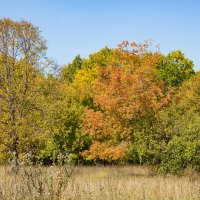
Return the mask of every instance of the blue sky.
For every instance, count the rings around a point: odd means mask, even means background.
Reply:
[[[111,47],[115,47],[124,40],[140,42],[146,39],[150,39],[154,40],[155,44],[160,44],[160,48],[162,53],[166,54],[173,50],[179,49],[183,51],[187,57],[193,60],[195,65],[196,70],[200,69],[200,0],[0,0],[0,18],[10,18],[14,20],[19,20],[23,19],[29,21],[35,25],[39,26],[44,37],[48,43],[48,50],[47,55],[61,65],[68,63],[78,54],[84,57],[106,46]]]

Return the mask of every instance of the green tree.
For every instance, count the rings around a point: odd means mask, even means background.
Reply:
[[[72,83],[75,77],[75,73],[76,75],[77,70],[81,69],[82,65],[82,60],[79,54],[78,56],[76,56],[72,62],[73,63],[68,64],[68,65],[63,67],[61,71],[61,75],[62,79],[66,80],[71,83],[71,81]]]
[[[168,138],[160,154],[161,161],[160,166],[160,171],[167,173],[172,173],[176,174],[180,173],[187,167],[191,167],[198,172],[200,171],[200,124],[200,111],[199,107],[200,97],[200,75],[197,71],[196,75],[184,83],[179,88],[173,98],[172,104],[168,108],[164,109],[159,113],[157,113],[158,118],[157,129],[160,129],[160,133]]]
[[[42,122],[41,123],[42,130],[41,131],[43,136],[41,139],[44,145],[40,147],[38,145],[38,150],[37,150],[39,158],[45,164],[49,164],[53,162],[58,162],[58,158],[60,155],[64,156],[61,161],[67,160],[69,154],[72,162],[77,163],[80,161],[81,157],[79,153],[86,148],[87,145],[89,145],[89,137],[82,134],[81,130],[83,115],[83,111],[84,107],[80,105],[80,103],[76,101],[71,98],[69,84],[65,81],[61,80],[55,76],[49,75],[44,81],[42,88],[43,98],[40,99],[40,106],[43,111],[40,116]]]
[[[185,55],[179,50],[175,51],[173,51],[166,56],[162,56],[160,61],[157,67],[161,80],[165,81],[166,83],[169,87],[173,87],[180,86],[184,81],[188,80],[191,76],[195,74],[193,67],[194,67],[193,62],[185,57]]]

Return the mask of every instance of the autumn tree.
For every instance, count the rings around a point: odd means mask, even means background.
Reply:
[[[42,37],[38,28],[30,23],[25,21],[16,22],[9,19],[2,19],[0,22],[0,120],[0,128],[1,142],[12,155],[14,164],[13,171],[18,171],[19,147],[19,142],[20,133],[24,125],[26,116],[36,108],[35,100],[38,94],[38,88],[36,84],[40,76],[39,68],[38,65],[46,49],[45,41]]]
[[[134,142],[137,138],[137,130],[144,131],[148,123],[153,123],[153,118],[157,110],[164,106],[168,103],[169,99],[168,91],[163,82],[159,80],[156,70],[156,66],[159,62],[160,54],[157,52],[148,52],[146,43],[142,44],[131,43],[132,51],[128,51],[123,49],[129,45],[125,42],[121,48],[116,50],[120,55],[121,64],[117,65],[109,65],[104,68],[99,68],[99,73],[94,85],[95,90],[94,101],[98,109],[99,110],[86,109],[85,113],[86,117],[85,118],[84,129],[85,133],[93,136],[93,143],[88,151],[83,152],[83,156],[89,159],[95,160],[105,160],[109,162],[124,159],[126,157],[130,143]]]
[[[80,69],[76,70],[73,81],[69,86],[69,91],[68,96],[75,102],[84,106],[87,106],[94,107],[93,98],[93,93],[94,95],[93,88],[93,83],[94,81],[97,77],[98,71],[98,67],[105,67],[108,63],[113,62],[117,62],[117,59],[116,52],[109,48],[105,47],[98,52],[93,54],[90,54],[88,59],[84,59],[82,60],[82,64]],[[62,70],[63,73],[65,70],[65,66]]]

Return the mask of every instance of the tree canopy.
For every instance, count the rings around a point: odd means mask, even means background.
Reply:
[[[158,172],[179,174],[189,167],[200,172],[200,112],[199,108],[200,92],[200,74],[193,69],[193,62],[189,59],[179,50],[170,52],[168,55],[164,55],[153,47],[149,41],[142,43],[124,41],[114,49],[106,47],[91,55],[87,58],[82,58],[78,54],[72,62],[60,68],[59,73],[50,73],[51,70],[42,70],[43,66],[50,64],[44,58],[46,48],[46,43],[37,27],[26,21],[15,22],[10,19],[1,19],[0,24],[0,158],[1,163],[13,160],[14,166],[13,170],[17,171],[19,164],[27,155],[31,155],[30,159],[34,162],[40,161],[44,164],[59,163],[57,162],[76,164],[93,164],[100,163],[107,164],[130,163],[154,166]]]

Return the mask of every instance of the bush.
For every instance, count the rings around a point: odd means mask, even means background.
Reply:
[[[160,171],[166,173],[176,174],[180,174],[188,167],[192,167],[195,171],[200,172],[200,154],[199,156],[200,150],[200,142],[198,145],[198,141],[194,141],[186,140],[186,138],[178,137],[177,137],[170,141],[169,143],[166,150],[163,154],[162,156],[162,160],[160,166]]]

